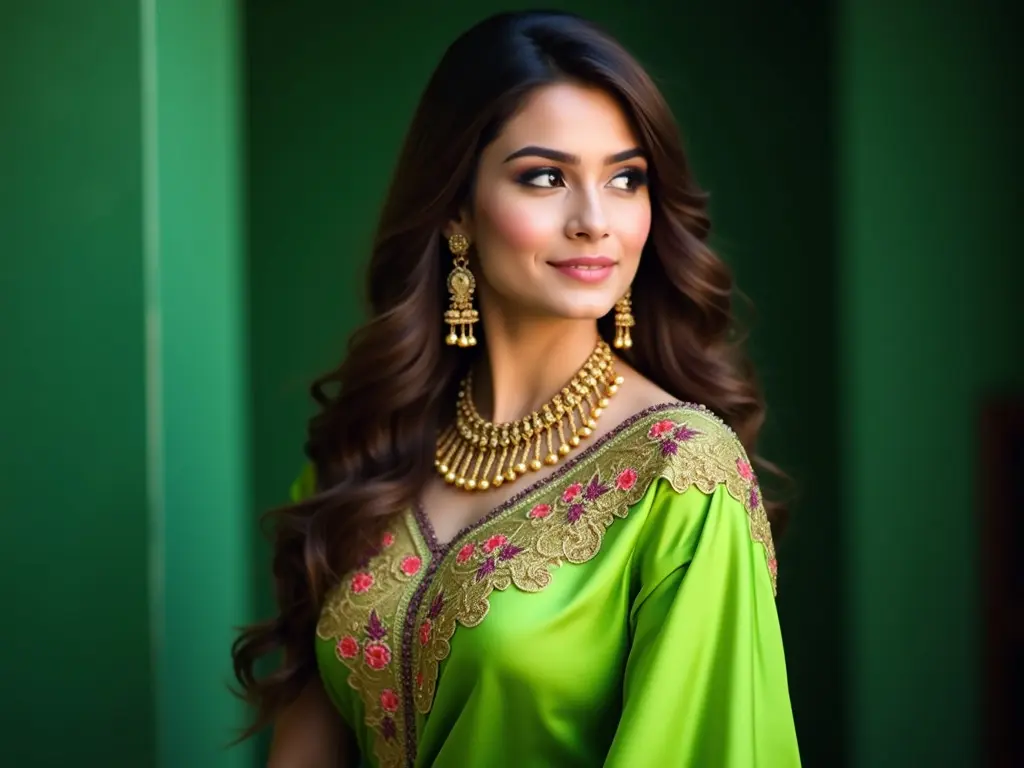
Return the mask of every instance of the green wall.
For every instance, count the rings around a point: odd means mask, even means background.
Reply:
[[[248,462],[243,252],[241,240],[236,9],[228,0],[154,0],[106,2],[101,12],[88,3],[36,0],[0,14],[0,286],[0,323],[5,361],[0,407],[3,413],[0,555],[5,613],[0,675],[7,694],[1,763],[14,766],[158,766],[162,768],[251,765],[252,747],[223,752],[241,713],[226,689],[231,626],[250,617]]]
[[[135,3],[112,2],[102,20],[79,3],[49,1],[4,10],[0,32],[0,312],[3,365],[0,455],[0,564],[4,611],[0,675],[8,700],[4,708],[2,762],[15,766],[103,765],[136,766],[149,764],[154,745],[147,574],[146,451],[144,371],[140,100],[138,17]],[[117,734],[117,754],[100,734]]]
[[[1011,79],[1020,70],[1019,12],[1000,2],[850,2],[841,14],[837,108],[842,128],[840,225],[844,524],[848,553],[848,634],[851,713],[849,742],[854,764],[875,767],[915,765],[971,766],[979,764],[980,644],[977,520],[980,511],[976,477],[976,422],[983,397],[1002,391],[1024,392],[1023,318],[1018,293],[1023,277],[1019,248],[1021,118]]]

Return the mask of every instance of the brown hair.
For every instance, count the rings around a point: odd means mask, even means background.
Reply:
[[[409,130],[381,216],[369,266],[368,287],[371,317],[351,338],[343,363],[311,386],[321,412],[309,422],[306,452],[317,473],[316,495],[267,514],[276,522],[274,563],[278,616],[245,629],[233,645],[234,669],[244,697],[256,707],[256,718],[243,738],[266,726],[316,673],[315,627],[325,592],[361,559],[385,522],[412,504],[432,473],[436,433],[451,417],[457,383],[475,355],[443,344],[447,256],[441,231],[471,192],[477,158],[533,88],[567,80],[601,87],[617,98],[633,124],[650,161],[651,230],[633,286],[636,321],[633,348],[623,356],[644,375],[681,400],[704,404],[732,427],[756,464],[774,470],[756,458],[754,448],[765,408],[750,363],[734,335],[731,272],[706,244],[709,233],[705,194],[695,185],[670,109],[649,76],[626,50],[592,23],[563,12],[500,13],[471,28],[451,45],[427,85]],[[266,678],[256,677],[255,663],[269,653],[284,650],[284,662]],[[613,339],[612,315],[598,321],[604,339]],[[768,511],[775,522],[783,509],[775,504]]]

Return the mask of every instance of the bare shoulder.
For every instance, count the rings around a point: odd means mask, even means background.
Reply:
[[[623,377],[624,381],[617,397],[619,406],[625,415],[633,414],[654,406],[677,401],[678,398],[665,390],[646,377],[623,360],[618,360],[616,364],[616,371]]]

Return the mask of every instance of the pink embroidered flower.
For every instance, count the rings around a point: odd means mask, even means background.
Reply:
[[[656,439],[660,438],[667,433],[673,430],[676,425],[670,420],[663,420],[654,424],[649,431],[649,437]]]
[[[399,704],[399,699],[396,693],[390,689],[386,689],[381,692],[380,700],[382,708],[387,712],[392,713],[397,711]]]
[[[385,532],[382,537],[382,541],[381,542],[382,546],[386,548],[392,546],[394,543],[395,539],[394,535],[390,532]]]
[[[773,576],[776,576],[778,571],[778,564],[776,559],[774,557],[768,561],[768,565],[770,572]]]
[[[616,480],[616,485],[617,489],[624,491],[630,490],[635,484],[638,478],[637,472],[633,468],[628,468],[621,471]]]
[[[582,490],[582,484],[578,483],[574,483],[565,489],[562,495],[562,500],[566,503],[570,503],[578,497]]]
[[[413,576],[418,572],[422,564],[421,558],[414,556],[407,556],[401,562],[401,569],[404,574],[408,576]]]
[[[390,649],[384,643],[374,643],[366,646],[364,653],[364,659],[367,665],[376,670],[381,670],[388,666],[392,658]]]
[[[431,633],[431,622],[428,619],[421,624],[419,631],[419,638],[421,645],[425,646],[429,644]]]
[[[458,564],[462,564],[469,560],[473,556],[475,549],[475,544],[471,543],[466,543],[460,550],[456,558]]]
[[[374,585],[374,577],[370,574],[366,572],[359,572],[352,577],[351,588],[354,593],[359,594],[367,592]]]
[[[739,457],[736,461],[737,469],[742,478],[748,482],[754,480],[754,474],[751,465],[746,461]]]
[[[338,641],[336,648],[338,655],[344,659],[350,659],[355,658],[358,653],[359,648],[357,640],[351,636],[345,636]]]
[[[507,537],[503,535],[499,534],[491,537],[484,543],[483,550],[486,554],[490,554],[496,549],[507,543]]]
[[[422,672],[417,672],[415,679],[416,687],[418,688],[422,688],[424,682],[424,678]]]
[[[550,515],[551,509],[550,505],[542,503],[532,508],[528,514],[528,517],[535,519],[542,519],[547,517]]]

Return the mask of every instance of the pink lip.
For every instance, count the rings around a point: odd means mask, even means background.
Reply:
[[[590,284],[600,283],[610,276],[616,263],[613,259],[601,256],[593,257],[579,257],[557,262],[550,262],[550,265],[566,276],[580,282]]]
[[[551,262],[552,266],[559,267],[607,267],[614,266],[615,262],[613,259],[602,256],[588,256],[586,257],[578,257],[556,262]]]

